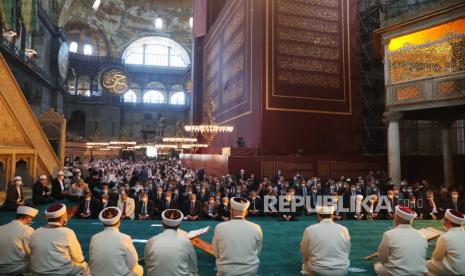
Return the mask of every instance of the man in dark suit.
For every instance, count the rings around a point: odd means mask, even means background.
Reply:
[[[110,200],[109,195],[107,194],[102,194],[98,200],[98,206],[96,212],[96,214],[100,214],[100,212],[104,209],[108,207],[115,206],[116,204]]]
[[[141,193],[140,197],[140,201],[137,203],[136,208],[136,218],[139,220],[147,220],[153,218],[154,213],[155,209],[153,201],[149,200],[148,196],[149,195],[145,193]]]
[[[184,204],[184,211],[185,217],[189,220],[194,221],[199,219],[202,210],[202,206],[201,202],[197,200],[197,198],[196,194],[192,194],[189,200],[187,200]]]
[[[52,190],[51,195],[54,199],[59,200],[60,200],[64,199],[66,194],[65,189],[66,189],[65,186],[64,180],[65,176],[63,171],[59,171],[57,175],[57,177],[52,180]]]
[[[208,191],[206,189],[204,185],[202,185],[200,189],[200,193],[197,194],[197,197],[200,202],[203,203],[208,200],[208,199],[210,195]]]
[[[445,209],[450,209],[454,210],[459,211],[459,207],[460,203],[459,198],[459,194],[458,190],[454,189],[451,191],[451,195],[444,200],[444,205]]]
[[[23,206],[25,205],[25,201],[24,196],[22,185],[23,185],[21,176],[16,176],[13,180],[13,182],[8,188],[7,192],[6,199],[3,206],[4,210],[9,211],[16,211],[17,207],[19,206]]]
[[[177,204],[172,198],[172,193],[171,191],[167,191],[163,200],[162,201],[160,208],[160,212],[162,212],[168,209],[178,209],[178,205]]]
[[[218,206],[216,202],[215,203],[215,198],[212,196],[210,196],[207,201],[206,200],[203,204],[203,211],[202,213],[204,218],[209,219],[215,219],[217,216],[218,211],[217,208]]]
[[[419,218],[422,219],[432,220],[436,220],[438,219],[439,211],[437,207],[437,203],[434,197],[434,193],[432,191],[428,191],[426,195],[426,200],[424,201],[422,211],[420,215],[419,213]]]
[[[83,197],[80,201],[78,211],[78,218],[83,219],[87,219],[96,218],[98,214],[96,213],[99,209],[99,204],[97,200],[92,198],[92,194],[89,192],[85,192]]]
[[[162,186],[157,186],[156,189],[156,193],[155,193],[153,202],[154,204],[154,216],[159,217],[161,214],[161,209],[163,198],[163,191],[161,187]]]
[[[32,200],[34,204],[48,204],[52,202],[54,200],[47,194],[49,193],[48,182],[46,175],[40,175],[38,181],[33,184],[32,191]]]
[[[263,212],[263,204],[262,200],[258,197],[257,196],[257,192],[253,190],[252,192],[251,190],[250,196],[248,199],[250,203],[250,208],[249,206],[248,212],[249,216],[260,216]]]
[[[230,219],[230,213],[229,202],[229,198],[225,196],[225,197],[222,198],[222,202],[221,203],[218,207],[218,212],[217,219],[223,221],[229,221]]]

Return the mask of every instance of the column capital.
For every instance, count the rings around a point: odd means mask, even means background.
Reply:
[[[388,111],[383,113],[383,118],[384,116],[383,122],[387,124],[390,122],[396,122],[400,121],[403,116],[403,114],[397,111]]]

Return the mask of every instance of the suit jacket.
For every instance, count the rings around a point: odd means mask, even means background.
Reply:
[[[42,204],[45,203],[41,201],[46,200],[48,199],[48,195],[49,189],[47,186],[44,186],[38,181],[34,183],[32,189],[33,194],[32,195],[32,199],[34,204]]]
[[[196,200],[192,209],[191,207],[191,203],[188,199],[184,204],[183,212],[185,216],[190,215],[194,216],[196,215],[200,215],[202,210],[202,205],[200,201]]]
[[[98,199],[97,203],[97,207],[96,212],[98,218],[98,214],[100,214],[100,213],[103,209],[109,207],[117,205],[111,200],[108,201],[105,207],[100,199],[99,201]]]
[[[261,213],[263,212],[263,207],[264,209],[263,203],[261,199],[257,197],[258,198],[252,199],[253,198],[248,198],[249,202],[250,202],[250,206],[248,210],[250,211],[254,210],[258,210],[260,214]]]
[[[91,198],[89,205],[89,209],[91,214],[89,218],[97,218],[99,213],[100,208],[99,207],[99,201],[93,198]],[[80,215],[80,214],[85,212],[85,200],[83,199],[81,199],[79,203],[78,212],[77,211],[78,218],[82,218]]]
[[[62,199],[64,198],[63,193],[65,193],[65,185],[63,180],[63,189],[62,191],[60,183],[58,179],[59,178],[55,178],[51,181],[52,187],[52,189],[51,196],[56,199]]]
[[[165,199],[163,199],[160,204],[160,212],[162,212],[168,209],[178,209],[178,205],[176,201],[172,200],[168,203]]]
[[[209,217],[209,202],[207,201],[203,203],[202,213],[204,217]],[[215,201],[212,205],[211,212],[214,215],[216,215],[218,211],[218,209],[217,211],[218,205]]]
[[[147,215],[152,218],[154,214],[155,209],[153,201],[149,200],[147,202]],[[137,203],[136,210],[136,215],[142,214],[142,209],[143,203],[144,202],[140,201]]]
[[[222,202],[218,207],[218,216],[219,218],[224,217],[228,217],[229,219],[230,215],[230,211],[229,206],[225,205]]]
[[[14,210],[17,206],[17,201],[20,197],[23,201],[24,199],[24,194],[22,186],[19,186],[20,194],[19,196],[18,191],[18,190],[15,184],[13,184],[8,187],[6,198],[4,203],[4,207],[7,208],[14,208]]]

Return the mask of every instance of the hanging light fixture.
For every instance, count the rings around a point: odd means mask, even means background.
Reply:
[[[194,133],[197,134],[201,134],[206,140],[208,144],[211,144],[214,139],[218,133],[230,133],[234,130],[233,126],[224,125],[220,125],[216,124],[212,114],[216,110],[216,106],[212,98],[210,97],[206,104],[205,109],[204,122],[200,125],[187,125],[184,127],[186,132]]]

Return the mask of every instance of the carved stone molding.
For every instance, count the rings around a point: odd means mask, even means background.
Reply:
[[[384,112],[383,115],[384,118],[383,121],[386,125],[387,124],[390,122],[398,122],[402,119],[403,115],[403,114],[397,111],[386,111],[388,112]]]

